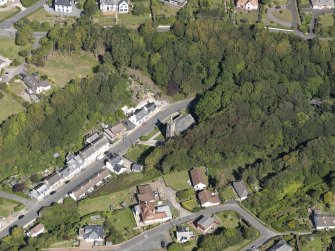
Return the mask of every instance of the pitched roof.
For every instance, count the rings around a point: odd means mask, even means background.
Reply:
[[[115,125],[110,128],[110,131],[115,135],[122,133],[122,132],[127,130],[125,126],[124,127],[123,123],[119,123]]]
[[[101,0],[100,3],[100,4],[109,5],[118,5],[122,3],[123,2],[129,3],[129,0]]]
[[[99,239],[103,239],[104,235],[104,231],[103,226],[99,225],[92,225],[88,226],[85,226],[84,229],[83,239],[92,239],[94,240]]]
[[[79,198],[83,196],[86,192],[92,188],[97,184],[110,175],[109,171],[106,169],[102,169],[88,179],[83,182],[72,191],[71,193],[73,193],[74,197],[78,199]]]
[[[79,154],[81,158],[86,159],[88,158],[96,152],[98,151],[104,146],[109,143],[109,142],[105,136],[100,136],[100,137],[94,140],[91,144],[80,151]]]
[[[68,6],[68,7],[72,6],[72,0],[55,0],[55,5]]]
[[[151,102],[145,105],[145,106],[148,110],[150,112],[154,111],[156,108],[156,106],[154,102]]]
[[[131,168],[133,171],[142,171],[143,167],[143,165],[136,163],[132,163]]]
[[[311,0],[312,4],[312,6],[324,7],[325,6],[334,6],[334,0]]]
[[[31,236],[36,234],[42,231],[44,231],[44,229],[45,229],[43,224],[40,223],[36,225],[29,230],[29,233]]]
[[[176,135],[180,135],[180,134],[191,126],[195,123],[195,121],[191,114],[185,114],[180,116],[174,120],[175,125],[175,129],[174,130]]]
[[[59,174],[60,173],[54,173],[50,175],[46,178],[45,182],[46,181],[50,187],[51,186],[52,186],[61,180],[61,178]]]
[[[197,221],[197,225],[201,225],[202,227],[206,229],[210,227],[215,221],[216,220],[212,219],[214,218],[206,215],[199,216],[202,217]]]
[[[143,202],[154,201],[155,199],[155,197],[151,187],[149,184],[144,184],[146,185],[141,185],[137,186],[138,190],[137,196],[139,201],[139,202]]]
[[[214,203],[212,204],[220,203],[220,199],[219,199],[218,195],[212,193],[207,190],[202,190],[204,191],[199,192],[198,197],[200,201],[201,205],[202,205],[207,202]]]
[[[245,197],[249,196],[248,195],[248,189],[244,181],[242,179],[241,181],[233,182],[233,187],[235,191],[240,198]]]
[[[320,212],[316,211],[314,211],[314,223],[316,227],[335,227],[335,215],[325,214],[321,214]]]
[[[91,135],[85,139],[85,142],[88,144],[92,143],[94,141],[98,138],[99,138],[99,134],[97,133],[95,133]]]
[[[148,110],[144,108],[142,108],[137,110],[136,110],[134,114],[134,117],[135,115],[137,121],[139,121],[145,117],[149,114]]]
[[[150,202],[146,203],[143,202],[139,204],[140,212],[140,216],[142,220],[142,221],[146,221],[160,219],[168,217],[167,214],[168,213],[164,210],[157,211],[157,207],[156,209],[154,203]]]
[[[244,6],[248,3],[251,2],[249,3],[255,6],[258,6],[258,0],[237,0],[236,3],[240,5]]]
[[[47,81],[46,80],[42,81],[37,78],[36,77],[32,75],[27,74],[23,77],[23,81],[24,81],[26,86],[32,90],[34,91],[32,92],[37,92],[37,88],[40,87],[48,87],[52,85]]]
[[[281,240],[277,243],[277,244],[273,246],[269,249],[267,250],[270,251],[292,251],[293,249],[292,247],[288,245],[285,241]]]
[[[200,168],[194,168],[190,170],[191,181],[192,181],[193,186],[195,186],[201,183],[204,184],[206,184],[206,182],[203,172],[204,171]]]
[[[121,163],[122,159],[121,155],[117,155],[113,156],[109,159],[108,160],[109,163],[114,167],[116,164]]]

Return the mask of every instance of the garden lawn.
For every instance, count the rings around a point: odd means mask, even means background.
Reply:
[[[107,15],[102,15],[101,13],[101,15],[95,18],[94,21],[96,23],[100,24],[102,26],[115,26],[116,24],[116,18],[115,16]]]
[[[149,150],[150,146],[144,145],[135,145],[129,149],[125,155],[126,158],[134,162],[138,161],[143,154],[148,150]]]
[[[231,186],[229,186],[225,187],[221,192],[220,190],[220,197],[221,197],[225,200],[229,200],[236,199],[236,195]]]
[[[306,8],[310,7],[310,1],[308,0],[298,0],[299,4],[298,6],[301,8]]]
[[[45,66],[41,67],[37,67],[37,71],[42,75],[47,75],[50,79],[54,80],[55,84],[59,87],[63,87],[72,79],[78,78],[82,78],[93,73],[93,68],[97,63],[96,58],[91,54],[85,53],[81,53],[68,55],[66,54],[64,55],[57,52],[49,56]]]
[[[18,54],[18,52],[25,49],[27,50],[31,50],[31,45],[21,46],[19,46],[15,44],[15,40],[14,38],[0,37],[0,55],[1,55],[8,58],[12,60],[21,58]]]
[[[131,203],[131,198],[133,194],[131,189],[128,189],[105,195],[103,195],[95,197],[90,197],[86,199],[80,201],[78,205],[78,210],[81,216],[83,216],[89,214],[93,212],[102,211],[110,211],[110,205],[112,205],[114,209],[121,208],[120,204],[125,201],[129,206]]]
[[[136,225],[136,224],[133,213],[131,212],[130,208],[126,208],[126,209],[119,210],[112,212],[107,216],[109,220],[118,232],[122,232],[126,229],[128,228],[131,229],[137,226]]]
[[[292,15],[291,11],[284,9],[286,10],[277,10],[273,12],[273,16],[282,21],[292,23],[293,21]]]
[[[190,179],[189,174],[187,170],[183,170],[185,171],[171,173],[166,175],[164,175],[164,179],[167,186],[171,186],[174,190],[178,191],[188,189],[192,187],[186,182]]]
[[[145,15],[141,15],[137,16],[130,14],[119,14],[118,17],[118,25],[125,26],[129,28],[138,28],[140,25],[145,23],[145,22],[150,20],[150,16],[149,14]]]
[[[4,20],[9,18],[15,15],[21,11],[17,8],[12,8],[12,9],[5,11],[1,11],[0,14],[0,22],[4,21]]]
[[[250,23],[256,23],[258,19],[257,11],[243,11],[239,10],[237,11],[236,12],[236,20],[237,24]]]
[[[51,24],[51,26],[56,23],[74,23],[76,18],[72,17],[56,15],[53,15],[45,11],[43,7],[41,7],[34,12],[27,16],[27,19],[31,21],[36,20],[40,22],[40,23],[47,22]]]
[[[322,239],[318,237],[314,237],[314,240],[309,240],[305,242],[301,242],[302,244],[302,250],[316,251],[323,250],[324,250],[323,243]]]
[[[9,216],[11,212],[13,212],[15,207],[21,204],[19,203],[8,199],[2,198],[0,198],[0,216],[5,217],[5,218]]]
[[[155,129],[146,135],[143,136],[139,139],[142,141],[146,141],[150,139],[158,133],[160,132],[158,128],[155,128]]]
[[[224,211],[217,214],[218,217],[221,221],[221,225],[225,228],[237,228],[239,224],[240,219],[238,215],[233,211]]]
[[[330,13],[328,14],[320,14],[318,20],[319,18],[318,23],[321,24],[321,27],[329,27],[334,25],[334,14],[330,14]]]
[[[4,92],[1,92],[5,95],[4,96],[1,100],[0,98],[0,108],[1,106],[0,113],[0,123],[5,120],[10,116],[14,114],[16,114],[25,110],[25,108],[18,102],[11,97],[11,96]]]
[[[198,204],[196,199],[190,199],[192,200],[188,200],[181,203],[182,207],[186,209],[187,210],[192,212],[194,210],[192,209],[199,208],[199,204]]]

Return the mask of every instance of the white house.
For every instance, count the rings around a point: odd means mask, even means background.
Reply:
[[[31,194],[32,197],[37,199],[38,200],[42,200],[49,192],[49,187],[46,183],[42,182],[44,183],[41,183],[32,190],[30,194]]]
[[[318,211],[314,211],[313,214],[313,221],[314,225],[317,230],[330,229],[334,229],[335,227],[335,215],[326,214],[322,214],[322,213]]]
[[[42,81],[40,80],[36,77],[32,75],[26,74],[23,78],[24,83],[26,86],[28,90],[29,94],[39,94],[47,90],[51,89],[51,84],[46,80]]]
[[[311,4],[313,9],[330,9],[334,8],[334,0],[311,0]]]
[[[236,7],[237,9],[246,10],[257,10],[258,8],[258,0],[237,0],[236,3]]]
[[[89,163],[97,159],[97,157],[107,151],[109,147],[109,142],[105,136],[100,136],[100,137],[96,139],[90,144],[81,150],[78,155],[80,156],[80,158],[84,161],[84,165],[85,164]]]
[[[184,243],[194,238],[194,232],[189,230],[189,227],[177,226],[176,231],[176,236],[177,242],[182,243]]]
[[[56,172],[52,174],[45,179],[45,183],[49,186],[49,191],[53,191],[56,188],[61,184],[63,180],[59,173]]]
[[[108,11],[113,12],[124,13],[128,13],[129,11],[129,0],[100,0],[100,9],[102,12],[106,12]]]
[[[72,0],[54,0],[54,4],[55,10],[56,12],[67,13],[71,13],[72,11],[72,6],[73,4]]]
[[[124,163],[123,159],[122,159],[121,155],[117,155],[115,156],[114,156],[107,160],[105,164],[106,168],[108,169],[112,172],[114,172],[114,167],[117,165],[123,165]]]
[[[194,168],[190,170],[191,181],[194,189],[196,191],[200,191],[206,188],[207,187],[207,183],[204,176],[203,171],[201,168]]]

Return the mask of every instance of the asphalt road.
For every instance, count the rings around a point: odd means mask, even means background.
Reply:
[[[2,191],[0,191],[0,198],[5,198],[19,202],[22,204],[28,205],[29,204],[31,200],[18,196],[14,194],[9,193]]]
[[[52,203],[60,201],[66,195],[85,180],[87,179],[104,166],[104,159],[94,162],[83,170],[83,171],[73,178],[71,180],[68,184],[64,184],[58,188],[54,194],[46,197],[42,200],[35,203],[28,207],[26,213],[24,213],[24,217],[19,220],[18,219],[13,222],[9,225],[2,229],[0,233],[0,239],[8,235],[10,230],[13,226],[24,226],[32,221],[37,217],[39,212],[41,208],[52,205]],[[113,153],[120,153],[124,152],[134,143],[142,136],[148,133],[154,127],[158,120],[162,121],[174,113],[187,108],[191,103],[192,99],[188,99],[182,101],[171,104],[165,106],[157,113],[152,116],[144,125],[140,126],[128,135],[125,139],[114,144],[110,147],[109,151]]]
[[[30,14],[36,10],[44,5],[49,0],[42,0],[27,8],[23,11],[7,19],[1,23],[0,24],[0,29],[11,29],[14,23],[15,23],[19,20]]]
[[[243,218],[247,221],[256,229],[260,232],[260,237],[255,241],[246,246],[241,250],[248,250],[253,246],[258,247],[260,246],[270,239],[278,235],[279,234],[268,229],[255,217],[242,208],[240,206],[238,203],[232,201],[224,204],[208,208],[199,212],[190,215],[182,218],[173,220],[164,224],[147,231],[120,245],[117,248],[113,247],[110,249],[103,249],[106,250],[116,250],[139,251],[146,251],[155,249],[159,248],[160,243],[161,239],[167,231],[171,228],[186,222],[193,221],[197,219],[200,215],[207,214],[211,215],[215,213],[228,210],[232,210],[236,212]]]

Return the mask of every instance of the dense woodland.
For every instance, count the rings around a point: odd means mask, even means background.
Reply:
[[[246,203],[261,219],[273,223],[276,228],[293,229],[306,228],[304,220],[308,217],[306,208],[314,206],[329,210],[334,210],[333,180],[334,156],[335,109],[333,104],[335,92],[335,43],[317,40],[305,41],[293,36],[282,34],[273,34],[253,26],[236,27],[221,20],[190,19],[181,16],[174,25],[171,33],[157,33],[151,23],[142,26],[137,32],[118,27],[107,29],[91,24],[89,17],[84,16],[77,23],[67,27],[55,26],[41,42],[41,47],[33,51],[26,61],[42,66],[54,50],[67,54],[78,53],[82,50],[94,54],[101,63],[92,78],[73,82],[44,101],[30,106],[27,112],[15,115],[2,124],[0,134],[1,177],[17,173],[24,174],[42,170],[51,164],[58,164],[52,157],[53,153],[79,148],[81,137],[94,121],[114,121],[120,118],[119,107],[130,101],[126,87],[126,82],[115,70],[122,72],[125,67],[132,67],[149,73],[154,81],[169,95],[186,96],[200,94],[200,99],[193,111],[199,124],[184,135],[168,141],[164,146],[157,147],[145,161],[147,170],[156,168],[164,173],[187,169],[194,166],[204,165],[210,168],[210,184],[220,191],[229,181],[244,177],[255,192]],[[286,211],[281,205],[291,205]],[[318,98],[318,105],[311,105]],[[300,222],[294,221],[297,217],[302,218]]]

